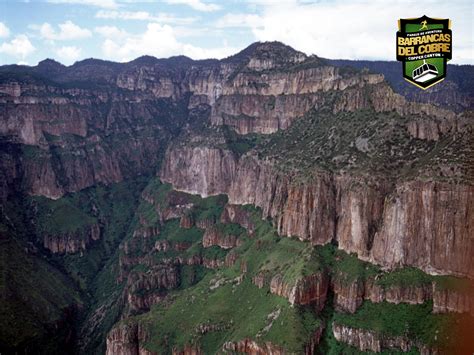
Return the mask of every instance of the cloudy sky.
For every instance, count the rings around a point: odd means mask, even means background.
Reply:
[[[453,64],[474,64],[473,41],[474,26],[473,19],[473,6],[470,1],[363,1],[257,0],[171,0],[149,1],[117,0],[26,0],[22,1],[0,0],[0,64],[19,63],[33,65],[45,58],[53,58],[68,65],[82,59],[91,57],[124,62],[146,54],[161,57],[183,54],[195,59],[227,57],[256,41],[278,40],[306,53],[329,58],[395,60],[395,35],[398,18],[426,16],[452,19],[453,36]]]

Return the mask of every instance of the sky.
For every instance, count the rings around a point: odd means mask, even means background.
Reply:
[[[453,35],[453,64],[474,64],[473,44],[474,40],[473,6],[471,1],[401,1],[287,0],[169,0],[151,1],[115,0],[0,0],[0,64],[21,64],[34,65],[46,58],[52,58],[66,65],[91,57],[121,62],[129,61],[143,55],[150,55],[160,58],[178,55],[185,55],[194,59],[223,58],[238,52],[253,42],[275,40],[280,41],[308,54],[315,54],[321,57],[336,59],[395,60],[395,37],[398,19],[423,16],[451,19]]]

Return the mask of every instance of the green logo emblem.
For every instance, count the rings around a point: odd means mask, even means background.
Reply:
[[[403,77],[409,82],[423,89],[426,89],[440,82],[446,77],[447,61],[452,58],[452,36],[450,19],[435,19],[424,16],[419,18],[399,19],[399,30],[397,33],[397,61],[401,61],[403,65]]]

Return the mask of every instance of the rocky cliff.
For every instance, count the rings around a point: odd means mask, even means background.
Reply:
[[[473,202],[474,188],[469,185],[452,185],[444,183],[419,181],[398,183],[394,186],[356,187],[357,179],[320,174],[307,182],[295,182],[291,175],[279,173],[270,163],[263,161],[252,155],[246,155],[238,160],[228,151],[205,148],[181,148],[167,152],[162,175],[163,180],[173,183],[176,188],[193,193],[201,193],[205,196],[218,193],[228,193],[230,202],[234,204],[253,204],[262,208],[263,216],[272,218],[280,235],[297,236],[302,240],[309,240],[314,244],[324,244],[336,239],[341,249],[358,254],[361,258],[389,268],[404,266],[416,266],[430,273],[443,273],[473,277],[472,262],[474,244],[471,237],[474,227]],[[223,167],[220,172],[206,170],[206,166],[202,166],[201,161],[214,167]],[[207,184],[212,179],[220,181],[219,186]],[[199,180],[192,171],[199,171],[203,178]],[[193,152],[198,152],[199,159],[193,159]],[[227,157],[227,163],[223,162],[223,157]]]
[[[334,336],[336,340],[350,345],[362,351],[369,351],[379,353],[385,349],[390,349],[401,350],[404,352],[410,351],[417,343],[405,337],[394,337],[384,336],[370,330],[356,329],[345,326],[342,326],[333,322],[332,327]],[[437,350],[423,347],[419,350],[421,354],[434,354],[438,353]]]
[[[272,133],[289,127],[294,120],[311,110],[332,105],[334,112],[359,110],[371,106],[378,111],[395,111],[409,115],[430,115],[437,118],[436,123],[430,125],[428,136],[435,137],[453,126],[454,115],[448,111],[428,105],[413,104],[390,90],[379,74],[343,70],[318,57],[310,57],[278,43],[255,44],[238,54],[221,61],[204,61],[196,62],[182,57],[160,60],[146,57],[124,64],[110,63],[97,60],[85,60],[67,68],[50,60],[39,63],[38,67],[6,66],[0,69],[0,103],[3,108],[0,118],[0,131],[7,159],[16,162],[15,167],[9,165],[7,182],[18,176],[31,194],[57,198],[68,192],[80,190],[98,183],[108,184],[141,174],[154,173],[169,139],[194,116],[190,113],[206,106],[210,109],[210,124],[230,126],[238,133]],[[410,123],[413,133],[421,137],[425,136],[423,122]],[[216,189],[224,182],[211,180],[207,182]],[[20,160],[18,153],[10,154],[15,149],[22,151]],[[365,90],[370,90],[370,95],[360,95]]]
[[[100,228],[98,224],[94,224],[85,227],[85,230],[78,230],[71,232],[66,232],[62,234],[48,235],[43,235],[43,246],[47,249],[56,254],[56,253],[60,254],[67,253],[71,254],[86,250],[92,242],[99,240],[100,236]]]
[[[330,63],[343,68],[352,67],[363,69],[365,68],[373,72],[381,73],[394,89],[398,93],[414,101],[424,102],[441,107],[450,108],[457,112],[467,110],[472,110],[474,106],[473,91],[474,90],[469,80],[458,80],[461,78],[472,77],[474,70],[472,66],[466,65],[448,65],[449,74],[441,84],[433,86],[427,91],[421,91],[413,85],[408,85],[400,73],[401,71],[401,66],[399,62],[377,61],[367,61],[359,60],[355,61],[343,60],[329,60]]]
[[[232,234],[228,234],[224,233],[216,227],[211,227],[206,230],[204,234],[202,243],[205,248],[215,245],[221,248],[226,249],[230,249],[235,247],[240,244],[237,236]]]
[[[423,285],[396,285],[389,287],[384,287],[376,284],[375,279],[370,279],[365,281],[359,280],[350,283],[342,282],[336,278],[333,285],[334,293],[334,304],[337,309],[346,312],[354,313],[365,300],[369,300],[375,303],[385,301],[391,303],[395,303],[422,304],[427,301],[433,299],[433,287],[431,284]]]
[[[329,282],[326,273],[322,272],[317,274],[312,275],[301,278],[296,281],[295,285],[290,285],[286,283],[281,275],[277,275],[272,278],[270,282],[270,292],[287,298],[290,303],[303,305],[312,304],[315,306],[316,311],[320,311],[324,307],[327,295]]]
[[[473,279],[474,233],[473,118],[468,97],[437,92],[425,95],[395,93],[381,74],[335,66],[330,61],[303,54],[277,42],[257,43],[224,60],[194,61],[184,56],[161,60],[146,56],[124,64],[92,60],[81,61],[68,68],[48,59],[35,67],[0,66],[0,211],[10,229],[18,220],[9,212],[29,205],[22,233],[29,242],[24,253],[43,253],[43,247],[55,254],[81,253],[81,262],[67,260],[63,265],[74,281],[84,287],[81,294],[91,293],[91,306],[80,341],[93,348],[96,335],[106,333],[114,322],[121,320],[107,335],[107,354],[153,354],[148,348],[176,354],[197,354],[220,351],[262,354],[312,353],[336,340],[367,352],[388,349],[435,351],[411,339],[436,323],[393,335],[391,325],[381,330],[349,325],[374,307],[419,311],[423,320],[447,319],[455,312],[463,316],[473,312],[472,291],[443,283],[440,274]],[[148,181],[139,201],[107,188],[139,176]],[[414,269],[421,273],[400,283],[395,273]],[[342,315],[347,323],[331,320]]]
[[[244,209],[239,205],[226,204],[221,216],[220,221],[223,223],[235,223],[241,226],[246,229],[247,233],[251,236],[255,231],[255,224],[252,220],[250,211]]]
[[[151,355],[156,354],[143,348],[143,345],[146,341],[148,336],[144,328],[137,324],[133,323],[125,323],[114,327],[107,337],[107,348],[106,355]]]

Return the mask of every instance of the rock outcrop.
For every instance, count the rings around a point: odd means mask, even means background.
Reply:
[[[351,281],[346,281],[337,275],[332,278],[331,286],[334,293],[334,306],[336,310],[349,313],[354,313],[361,306],[364,301],[369,301],[373,303],[385,302],[397,304],[401,303],[416,304],[422,304],[428,301],[433,301],[433,313],[447,313],[449,312],[474,314],[474,307],[472,287],[472,281],[463,279],[457,281],[463,286],[458,286],[442,287],[437,280],[429,282],[412,284],[408,282],[404,284],[382,285],[377,282],[377,277],[370,277],[365,279],[357,278]]]
[[[148,351],[143,347],[148,337],[148,335],[144,327],[136,323],[130,322],[128,323],[123,323],[116,325],[109,333],[106,342],[106,355],[157,355],[156,353]]]
[[[240,245],[240,241],[239,236],[223,232],[221,229],[215,226],[211,226],[205,230],[202,242],[203,247],[206,248],[213,246],[218,246],[223,249],[230,249]]]
[[[226,204],[223,211],[220,219],[221,223],[234,223],[238,224],[247,230],[248,235],[252,236],[255,231],[255,224],[251,218],[251,213],[243,208],[239,205]]]
[[[229,351],[235,353],[239,353],[255,355],[268,355],[266,354],[275,355],[283,355],[286,351],[281,347],[276,346],[269,342],[267,342],[260,344],[253,340],[249,339],[245,339],[237,342],[226,342],[223,347],[224,351]]]
[[[84,227],[84,228],[73,231],[56,234],[43,234],[43,247],[55,254],[72,254],[84,251],[90,247],[91,243],[100,239],[101,232],[99,224],[92,224]]]
[[[369,351],[379,353],[383,350],[388,349],[394,349],[401,350],[405,352],[409,351],[413,345],[412,341],[404,337],[391,337],[378,335],[373,331],[353,328],[338,324],[334,322],[332,324],[333,334],[336,340],[355,347],[362,351]]]
[[[146,272],[134,272],[130,274],[127,283],[127,288],[130,293],[138,291],[163,290],[169,290],[178,287],[179,283],[179,273],[175,265],[170,265],[160,264],[151,268]]]
[[[336,244],[343,250],[387,270],[408,266],[419,268],[430,274],[447,274],[474,279],[474,188],[471,182],[455,183],[422,175],[419,160],[406,165],[414,174],[366,181],[357,169],[347,170],[333,163],[342,158],[336,148],[328,161],[302,176],[286,161],[270,158],[257,149],[263,135],[287,129],[310,111],[318,121],[322,116],[352,112],[386,113],[400,118],[386,134],[402,131],[402,136],[387,137],[387,141],[409,137],[411,154],[416,155],[421,141],[428,147],[425,157],[451,144],[442,139],[448,135],[463,134],[472,129],[472,116],[459,114],[427,103],[412,102],[395,93],[380,74],[338,68],[315,56],[310,57],[278,43],[258,43],[234,56],[221,60],[194,61],[183,57],[161,60],[145,57],[123,64],[87,60],[65,67],[51,61],[42,62],[36,67],[13,67],[3,70],[0,82],[0,207],[16,191],[55,199],[94,185],[115,183],[131,178],[159,173],[163,181],[172,183],[175,190],[163,197],[146,191],[142,195],[156,215],[138,216],[140,223],[131,238],[121,245],[118,282],[126,282],[122,296],[129,315],[147,311],[181,284],[180,276],[184,265],[197,265],[212,269],[233,266],[239,258],[237,252],[229,251],[225,257],[206,257],[206,252],[186,253],[193,243],[157,239],[162,223],[180,217],[180,227],[205,229],[202,246],[229,249],[239,246],[239,236],[220,232],[218,222],[239,224],[252,236],[256,230],[250,214],[242,205],[252,204],[260,208],[264,219],[271,218],[279,235],[296,237],[313,245]],[[261,272],[251,276],[254,285],[286,298],[292,305],[310,305],[318,312],[324,307],[329,287],[334,289],[336,310],[354,313],[363,301],[419,304],[432,299],[434,312],[474,313],[470,294],[431,285],[382,287],[373,279],[359,279],[346,283],[334,277],[331,286],[327,272],[317,272],[288,281],[283,275]],[[395,348],[405,351],[420,345],[403,337],[386,337],[367,330],[355,329],[333,323],[335,339],[363,350],[378,351]],[[153,354],[143,347],[148,337],[142,324],[118,323],[107,337],[107,354]],[[43,245],[53,253],[76,253],[82,251],[101,236],[99,225],[91,225],[87,230],[42,236]],[[227,193],[229,200],[219,220],[216,216],[200,219],[192,215],[193,204],[184,192],[207,196]],[[285,349],[267,342],[245,339],[224,344],[224,351],[257,354],[283,354]],[[308,342],[305,352],[313,355],[322,331],[320,326]],[[367,152],[367,139],[361,136],[349,147],[359,154]],[[198,346],[172,350],[176,354],[202,354]],[[238,284],[247,274],[247,263],[242,261]],[[463,164],[472,166],[469,152],[459,158]],[[328,140],[339,140],[346,132],[332,132]],[[404,152],[395,150],[389,154],[403,162]],[[308,145],[308,159],[319,160]],[[220,136],[200,137],[216,130]],[[192,132],[186,139],[180,139],[183,132]],[[201,332],[218,329],[202,327]],[[348,159],[356,166],[360,161]],[[446,156],[445,161],[459,157]]]
[[[319,311],[324,307],[329,286],[329,278],[325,272],[321,272],[319,273],[297,279],[292,285],[285,281],[281,275],[275,275],[270,282],[270,292],[286,298],[292,304],[306,305],[311,304],[315,306],[315,310]],[[253,280],[258,286],[265,283],[258,277]]]
[[[335,277],[332,284],[334,295],[334,305],[337,310],[345,312],[354,313],[357,309],[366,300],[376,303],[384,301],[397,304],[400,303],[421,304],[433,298],[433,288],[432,284],[407,286],[397,285],[388,287],[384,287],[377,284],[373,277],[366,280],[356,279],[351,282],[345,282]]]
[[[469,313],[474,316],[474,293],[471,288],[470,290],[459,290],[444,288],[437,287],[436,285],[433,285],[433,313],[440,313],[452,312],[461,313]]]
[[[281,173],[268,162],[262,161],[250,153],[237,160],[228,151],[181,147],[167,152],[161,178],[171,183],[178,189],[207,196],[214,194],[227,193],[231,204],[252,204],[262,208],[264,218],[271,217],[279,234],[298,237],[314,244],[324,244],[336,239],[340,248],[350,253],[357,253],[358,257],[386,268],[409,266],[417,267],[429,273],[442,273],[474,278],[473,268],[474,241],[471,237],[474,230],[474,187],[469,185],[454,185],[438,182],[400,182],[394,187],[383,184],[373,187],[355,184],[353,178],[333,176],[322,172],[308,181],[294,182],[291,175]],[[212,180],[220,182],[209,185]],[[197,157],[193,158],[194,152],[198,152]],[[199,178],[194,174],[199,170]],[[206,170],[209,165],[214,168]]]
[[[176,265],[158,264],[149,267],[148,271],[133,271],[127,274],[126,284],[124,290],[124,298],[128,307],[128,312],[132,314],[149,310],[151,306],[162,301],[169,290],[176,289],[180,283],[179,270]]]
[[[233,180],[236,169],[236,160],[233,154],[229,151],[205,147],[194,147],[196,148],[173,149],[168,150],[167,157],[163,163],[161,176],[164,177],[163,181],[168,181],[167,177],[173,176],[173,186],[177,189],[193,194],[198,194],[204,197],[224,193],[228,191]],[[177,173],[178,166],[184,167],[182,173]]]
[[[244,339],[236,342],[226,342],[223,346],[223,351],[227,352],[257,355],[283,355],[289,353],[283,347],[274,345],[270,342],[257,341],[250,339]],[[320,326],[314,332],[308,340],[304,348],[305,349],[300,352],[306,355],[313,355],[317,353],[316,349],[319,343],[324,328]]]

